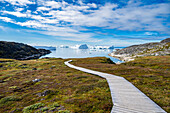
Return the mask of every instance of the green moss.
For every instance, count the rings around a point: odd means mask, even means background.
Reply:
[[[19,87],[17,86],[12,86],[8,88],[12,89],[17,89]]]
[[[11,101],[17,101],[21,100],[21,98],[17,96],[7,96],[9,97],[5,97],[0,100],[0,104],[4,104]]]
[[[70,111],[66,110],[61,110],[56,113],[70,113]]]
[[[44,106],[44,104],[42,103],[37,103],[26,107],[23,109],[23,113],[30,113],[34,110],[38,109]]]
[[[42,112],[47,111],[50,109],[47,107],[45,107],[41,109]]]

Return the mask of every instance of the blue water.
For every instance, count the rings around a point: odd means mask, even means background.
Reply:
[[[113,62],[117,63],[118,62],[123,62],[115,58],[109,56],[107,55],[113,51],[113,50],[106,49],[102,50],[98,49],[94,50],[86,49],[80,49],[64,48],[56,48],[56,50],[50,50],[53,52],[49,54],[41,57],[41,58],[46,57],[50,57],[61,58],[65,59],[70,58],[80,58],[95,57],[105,57],[110,58]]]

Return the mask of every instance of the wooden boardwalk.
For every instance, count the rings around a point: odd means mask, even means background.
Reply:
[[[97,75],[106,79],[109,85],[111,93],[112,98],[113,106],[111,113],[166,113],[164,110],[155,103],[148,97],[138,89],[132,84],[128,81],[122,77],[117,76],[110,74],[100,72],[76,66],[73,65],[68,62],[70,62],[73,60],[68,60],[70,61],[65,62],[65,65],[70,66],[68,67],[72,68],[88,73],[92,74]]]

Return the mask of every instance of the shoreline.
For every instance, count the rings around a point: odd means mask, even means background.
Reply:
[[[111,54],[107,54],[110,56],[118,59],[122,61],[127,62],[135,60],[135,58],[133,57],[128,57],[124,55],[116,55],[112,53],[109,53]],[[119,64],[120,64],[120,63],[119,62]]]

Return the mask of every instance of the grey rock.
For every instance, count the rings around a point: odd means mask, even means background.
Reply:
[[[164,43],[157,42],[153,43],[147,43],[138,45],[134,45],[118,50],[114,51],[113,54],[116,55],[123,55],[127,57],[140,56],[162,56],[170,54],[170,52],[169,43]],[[160,42],[169,42],[170,39],[166,39],[162,41]]]
[[[170,42],[170,38],[169,38],[162,40],[161,43],[166,43]]]
[[[50,69],[52,69],[56,67],[55,64],[53,67],[52,65]]]
[[[32,70],[37,70],[37,68],[33,68]]]
[[[49,94],[53,92],[54,91],[49,90],[45,90],[45,91],[41,93],[40,93],[35,94],[39,96],[39,97],[48,95]]]
[[[40,79],[36,79],[32,80],[34,82],[38,82],[42,80]]]
[[[45,90],[42,94],[42,96],[45,96],[52,92],[51,90]]]
[[[5,81],[1,80],[0,79],[0,83],[3,83]]]

